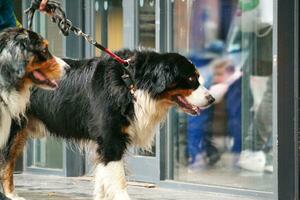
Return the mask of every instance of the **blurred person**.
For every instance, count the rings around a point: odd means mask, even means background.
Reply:
[[[21,25],[19,21],[17,19],[14,13],[13,8],[13,0],[0,0],[0,31],[6,28],[13,27],[21,27]],[[41,12],[45,12],[45,8],[47,4],[48,0],[41,0],[41,1],[39,9]]]
[[[237,72],[229,59],[218,59],[212,63],[213,79],[213,83],[209,90],[213,94],[216,99],[216,103],[208,109],[203,110],[199,116],[188,116],[188,125],[187,129],[188,135],[188,150],[190,167],[193,168],[203,164],[202,153],[206,152],[205,164],[214,165],[221,157],[222,152],[217,147],[214,141],[214,137],[228,135],[234,138],[234,143],[231,149],[233,152],[238,153],[241,151],[241,89],[241,79],[240,81],[241,74],[238,70]]]
[[[0,0],[0,31],[6,28],[11,27],[20,27],[21,25],[16,18],[16,17],[13,11],[13,4],[12,0]]]
[[[253,105],[251,110],[254,114],[253,120],[245,134],[246,135],[244,149],[241,154],[238,164],[242,169],[257,172],[262,172],[264,171],[272,173],[273,171],[273,164],[272,147],[273,149],[272,107],[273,103],[272,98],[272,58],[273,12],[273,1],[261,1],[254,3],[249,6],[249,0],[241,0],[240,3],[241,13],[241,17],[248,20],[244,20],[240,27],[241,32],[251,36],[252,43],[249,48],[249,53],[245,62],[243,69],[250,72],[249,78],[250,82],[251,94],[253,97]]]

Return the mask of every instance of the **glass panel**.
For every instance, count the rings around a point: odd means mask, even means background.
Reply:
[[[155,49],[155,0],[139,0],[138,11],[138,39],[139,37],[138,45],[143,47],[147,47]]]
[[[112,0],[108,1],[104,0],[95,0],[94,3],[95,12],[94,20],[95,18],[94,34],[96,40],[111,50],[118,50],[123,47],[123,15],[122,0]],[[96,56],[100,56],[102,52],[98,50],[95,51]]]
[[[102,44],[106,46],[103,42],[104,39],[102,37],[104,31],[102,27],[102,20],[104,17],[104,12],[103,5],[100,0],[95,0],[95,4],[94,6],[95,10],[94,15],[95,20],[94,31],[95,40]],[[101,55],[101,51],[97,50],[95,50],[95,54],[96,56],[100,56]]]
[[[272,0],[196,0],[170,0],[172,7],[173,49],[187,56],[197,67],[206,80],[205,85],[217,100],[214,105],[206,109],[198,116],[189,116],[181,112],[172,111],[170,122],[174,131],[172,135],[172,146],[174,179],[180,181],[236,187],[265,191],[273,191],[273,145],[272,138],[273,134],[272,125],[272,57],[273,5]]]
[[[123,47],[123,15],[122,0],[111,0],[107,2],[110,2],[108,9],[108,48],[111,50],[118,50]]]
[[[45,168],[55,168],[62,169],[63,167],[63,157],[61,156],[63,151],[62,141],[54,138],[44,138],[42,139],[35,139],[33,142],[33,152],[34,156],[33,157],[33,162],[29,162],[33,165],[30,166]]]
[[[55,139],[55,138],[48,137],[41,139],[35,139],[30,142],[32,146],[32,155],[27,156],[32,160],[28,160],[29,167],[35,167],[50,168],[63,169],[63,144],[62,140]],[[49,49],[54,55],[59,56],[63,56],[63,37],[57,30],[57,26],[46,17],[43,15],[37,14],[36,19],[34,26],[37,31],[43,35],[49,42]]]

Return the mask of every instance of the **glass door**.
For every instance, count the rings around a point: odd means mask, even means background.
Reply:
[[[172,111],[168,126],[170,128],[168,135],[170,145],[168,154],[170,166],[168,178],[181,182],[195,183],[207,185],[222,186],[261,191],[272,195],[275,190],[274,159],[277,150],[273,145],[273,138],[276,138],[276,132],[273,128],[273,71],[278,69],[272,64],[273,54],[273,0],[263,0],[225,0],[196,1],[190,0],[169,0],[171,10],[170,15],[171,45],[173,50],[187,56],[197,67],[206,80],[205,85],[217,98],[216,104],[207,109],[203,110],[199,116],[190,116],[180,112]]]
[[[157,134],[151,149],[145,150],[137,148],[135,149],[131,149],[130,154],[127,158],[127,161],[129,165],[129,172],[128,177],[130,180],[152,182],[159,182],[159,149],[156,147],[159,147],[159,135]],[[136,9],[135,19],[136,21],[136,31],[135,33],[136,37],[135,42],[135,48],[146,48],[155,49],[157,37],[156,36],[156,26],[155,22],[156,18],[156,0],[141,0],[137,1],[136,0],[134,5]],[[156,132],[159,133],[159,128],[157,128]]]

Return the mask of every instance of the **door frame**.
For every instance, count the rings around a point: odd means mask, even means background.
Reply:
[[[138,181],[154,183],[158,183],[160,180],[160,143],[160,134],[164,129],[157,128],[156,133],[155,142],[154,140],[155,148],[155,156],[144,156],[135,154],[135,149],[130,149],[129,154],[126,156],[125,161],[128,167],[129,171],[127,175],[127,179],[133,181]],[[126,2],[123,0],[123,25],[124,35],[123,33],[124,41],[124,48],[135,49],[138,47],[138,41],[139,43],[138,34],[138,1],[134,0],[126,0]],[[160,42],[161,42],[161,29],[160,21],[161,13],[160,0],[155,0],[155,47],[156,51],[162,51]],[[143,165],[140,164],[143,163]]]
[[[298,54],[299,42],[298,38],[299,30],[298,24],[299,18],[299,5],[298,0],[291,0],[281,1],[277,0],[275,4],[277,14],[275,19],[277,24],[275,32],[277,39],[274,44],[276,43],[273,61],[276,66],[277,64],[277,74],[275,74],[278,80],[273,80],[276,93],[272,99],[276,99],[277,113],[273,113],[278,121],[277,124],[278,138],[274,138],[278,146],[278,156],[277,167],[276,171],[278,176],[277,183],[278,199],[299,199],[299,180],[298,141],[299,115],[298,117],[299,107],[298,108],[299,95],[299,63]]]

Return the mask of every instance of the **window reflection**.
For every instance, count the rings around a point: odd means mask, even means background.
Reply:
[[[138,45],[144,47],[151,48],[155,49],[155,0],[140,0],[139,2],[138,21],[138,39],[139,37]]]
[[[94,28],[95,38],[98,41],[103,45],[113,51],[121,49],[123,46],[123,15],[122,0],[95,0],[94,3],[95,14],[94,18],[95,22]],[[100,56],[103,52],[96,50],[95,52],[96,56]]]
[[[272,40],[273,10],[272,1],[266,0],[257,1],[235,0],[172,0],[173,49],[187,56],[197,67],[206,80],[205,84],[216,98],[217,102],[198,116],[189,116],[179,111],[179,113],[172,112],[171,122],[175,132],[172,136],[173,140],[174,179],[181,181],[236,187],[268,191],[273,191],[273,155],[272,104]]]

